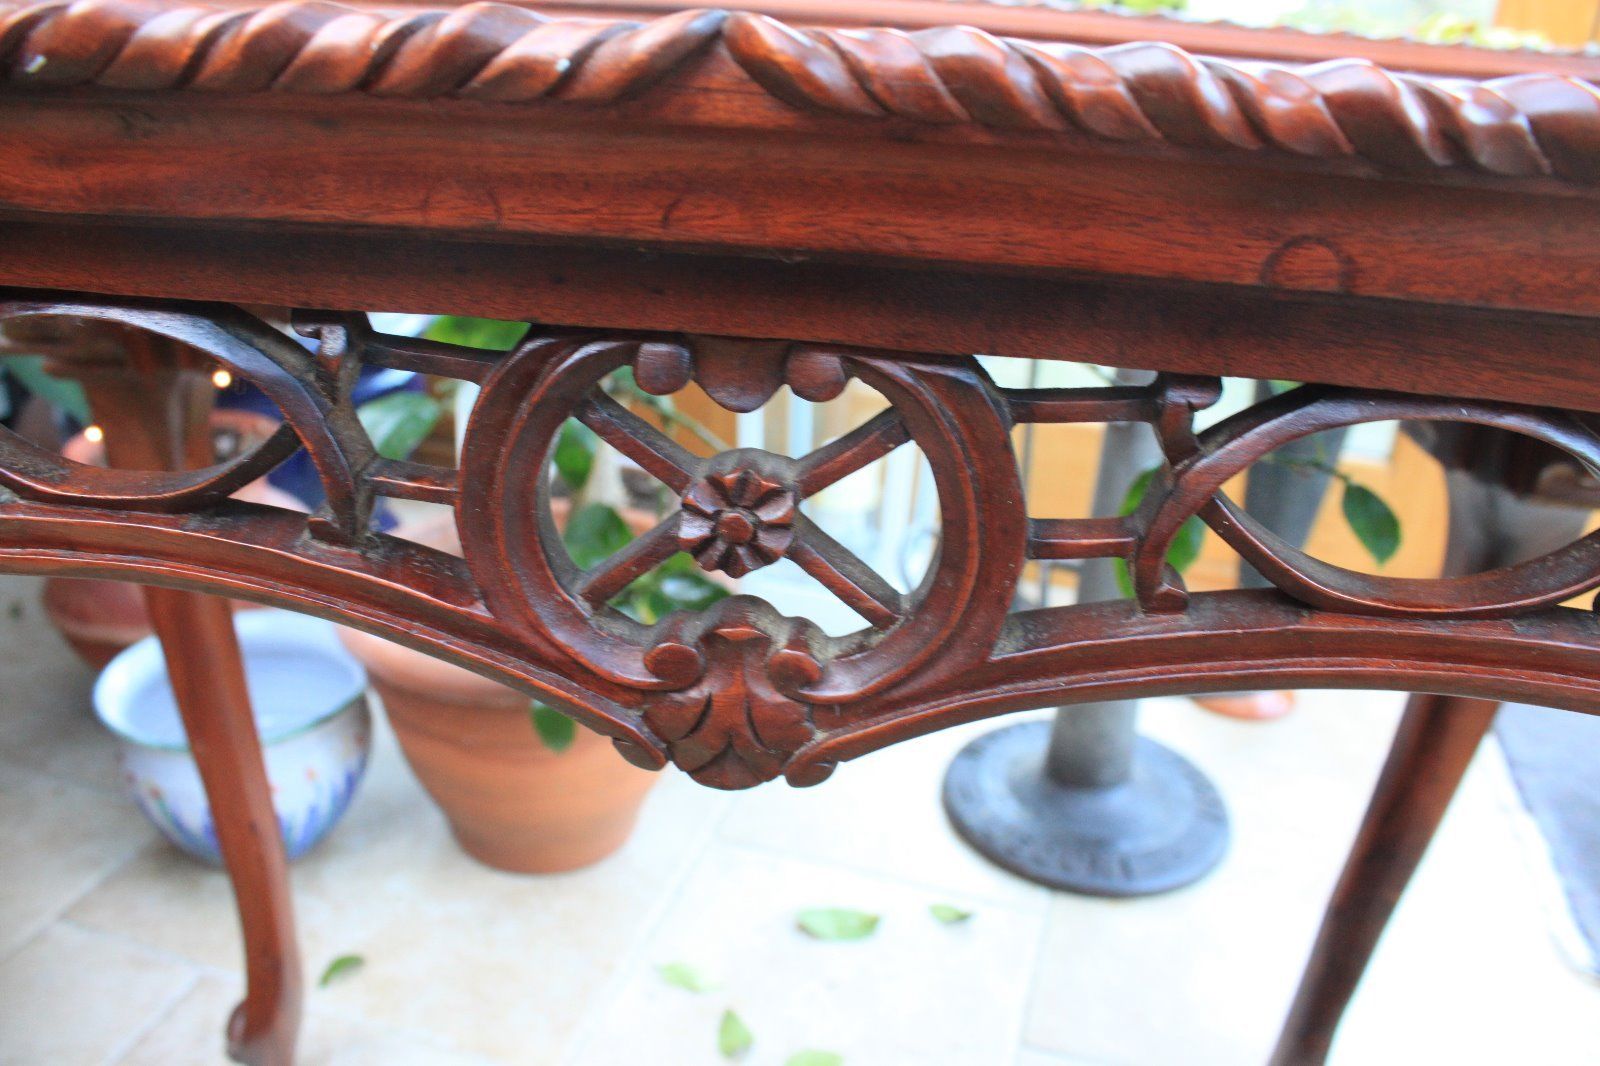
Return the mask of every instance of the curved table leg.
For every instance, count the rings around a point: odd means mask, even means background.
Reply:
[[[1305,1066],[1325,1061],[1336,1028],[1395,905],[1417,867],[1499,705],[1491,701],[1418,694],[1410,699],[1358,834],[1331,899],[1300,986],[1271,1060],[1273,1066]]]
[[[1307,1066],[1324,1062],[1337,1027],[1392,912],[1421,859],[1500,704],[1491,701],[1421,694],[1411,697],[1348,859],[1337,884],[1271,1062],[1275,1066]],[[1587,514],[1581,508],[1528,501],[1465,470],[1448,472],[1450,522],[1444,573],[1464,574],[1535,558],[1581,533]]]
[[[303,990],[282,839],[273,808],[229,604],[221,598],[148,587],[144,597],[165,656],[176,699],[213,814],[219,846],[231,880],[243,930],[247,977],[247,997],[235,1010],[228,1025],[229,1054],[238,1061],[256,1066],[287,1066],[293,1061]]]
[[[251,1066],[288,1066],[292,1063],[302,1008],[303,982],[293,921],[285,852],[272,802],[229,604],[220,597],[148,587],[144,593],[150,619],[162,645],[174,694],[211,808],[221,854],[232,883],[245,943],[247,992],[228,1025],[228,1054]],[[209,463],[212,449],[207,419],[212,391],[206,373],[179,369],[174,352],[130,351],[137,374],[125,365],[75,365],[72,371],[83,381],[104,435],[111,465],[141,469],[168,469]]]

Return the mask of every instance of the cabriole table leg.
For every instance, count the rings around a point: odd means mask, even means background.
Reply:
[[[230,607],[225,599],[196,593],[150,587],[144,593],[152,625],[161,642],[176,701],[211,809],[221,855],[231,880],[243,934],[246,963],[247,994],[230,1019],[227,1032],[229,1056],[250,1066],[291,1066],[302,1011],[303,981],[293,920],[285,852],[270,793]],[[150,470],[203,466],[212,460],[212,443],[208,427],[211,387],[206,373],[180,367],[181,353],[128,337],[131,357],[125,365],[81,364],[74,368],[84,383],[95,416],[104,431],[108,459],[112,466]]]
[[[1411,697],[1354,844],[1339,879],[1273,1057],[1273,1066],[1305,1066],[1325,1061],[1337,1027],[1392,912],[1421,859],[1500,704],[1492,701],[1421,694]],[[1480,444],[1472,457],[1483,470],[1451,469],[1447,474],[1450,519],[1445,574],[1466,574],[1531,559],[1582,531],[1586,508],[1523,498],[1498,483],[1507,463],[1495,449]],[[1489,442],[1504,446],[1505,437]]]
[[[1410,700],[1358,834],[1327,909],[1300,986],[1271,1060],[1272,1066],[1308,1066],[1324,1062],[1342,1014],[1350,1000],[1389,917],[1419,863],[1499,705],[1491,701],[1418,694]]]
[[[219,597],[147,587],[144,597],[156,632],[161,641],[179,709],[213,814],[219,847],[231,879],[245,942],[247,992],[228,1023],[228,1047],[231,1057],[250,1066],[288,1066],[293,1061],[303,990],[283,845],[272,803],[229,605]]]

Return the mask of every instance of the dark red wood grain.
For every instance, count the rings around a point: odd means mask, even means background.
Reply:
[[[0,432],[0,569],[121,576],[183,593],[151,593],[168,632],[196,625],[220,662],[228,649],[197,589],[290,606],[393,638],[565,707],[643,766],[675,762],[714,787],[820,782],[842,761],[948,724],[1061,701],[1272,686],[1391,688],[1600,711],[1600,622],[1558,602],[1600,586],[1600,542],[1592,536],[1519,566],[1432,582],[1397,582],[1330,568],[1282,544],[1218,496],[1219,486],[1277,445],[1323,428],[1381,419],[1470,420],[1600,460],[1600,100],[1592,57],[1450,49],[1010,6],[900,0],[855,10],[826,0],[759,0],[759,12],[673,11],[665,0],[573,3],[551,17],[511,6],[0,4],[0,320],[68,372],[91,375],[110,358],[141,384],[103,402],[122,435],[141,420],[181,437],[187,408],[171,370],[219,361],[272,397],[287,428],[252,454],[211,469],[88,471]],[[240,888],[252,974],[235,1051],[257,1062],[287,1062],[299,994],[280,855],[236,843],[266,816],[236,698],[229,714],[187,716],[229,826],[229,866]],[[781,387],[820,402],[857,377],[888,398],[892,411],[803,457],[746,449],[696,458],[596,389],[603,374],[625,366],[658,395],[695,385],[730,412],[757,409]],[[1071,520],[1030,517],[1010,436],[1030,421],[1147,422],[1167,461],[1135,514]],[[912,443],[931,460],[943,528],[929,580],[899,592],[798,510],[803,498]],[[680,508],[614,558],[580,571],[553,530],[547,471],[549,443],[567,417],[577,417],[668,487]],[[836,638],[748,596],[643,625],[606,605],[616,591],[678,550],[733,576],[787,558],[863,617],[858,633]],[[355,416],[348,387],[360,365],[393,366],[482,384],[459,469],[379,458]],[[1135,577],[1135,600],[1010,613],[1017,577],[1030,559],[1125,558]],[[1388,859],[1381,825],[1351,876],[1398,889],[1444,799],[1410,791],[1426,738],[1399,753],[1375,810],[1406,839]],[[1178,527],[1196,513],[1277,587],[1265,592],[1189,594],[1163,560]],[[358,311],[471,313],[536,323],[510,356],[370,333]],[[1141,389],[998,390],[971,357],[977,352],[1148,368],[1164,374]],[[369,511],[385,495],[455,507],[464,560],[371,531]],[[329,503],[309,517],[227,498],[300,445],[310,452]],[[1324,1055],[1350,976],[1324,951],[1284,1045],[1292,1062]],[[1191,423],[1225,374],[1317,383],[1196,434]],[[1375,937],[1385,906],[1343,888],[1327,938]],[[294,308],[309,354],[235,304]]]
[[[294,926],[285,854],[229,604],[225,598],[151,585],[144,590],[146,606],[163,654],[187,740],[200,774],[223,860],[231,881],[242,928],[246,963],[246,994],[228,1022],[229,1055],[252,1066],[278,1066],[292,1061],[302,1012],[304,980]],[[107,458],[116,465],[146,472],[204,466],[213,460],[207,417],[213,392],[208,374],[196,372],[186,355],[167,341],[100,330],[80,334],[55,354],[84,381],[95,417],[105,432]],[[132,348],[133,363],[86,358],[99,341]]]

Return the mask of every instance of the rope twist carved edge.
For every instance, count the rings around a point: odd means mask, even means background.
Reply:
[[[1588,82],[1553,74],[1528,74],[1483,81],[1405,75],[1354,58],[1301,67],[1194,56],[1168,44],[1144,43],[1098,48],[1006,38],[962,26],[907,32],[894,29],[798,29],[766,16],[709,9],[683,11],[647,23],[544,15],[492,1],[398,16],[319,0],[295,0],[257,8],[229,9],[135,0],[82,0],[21,5],[0,3],[0,71],[12,86],[317,94],[361,93],[407,99],[456,98],[513,103],[547,99],[601,106],[639,93],[719,45],[746,76],[772,96],[803,110],[928,123],[1073,133],[1104,140],[1252,151],[1270,148],[1320,160],[1354,159],[1397,171],[1461,167],[1512,177],[1552,176],[1581,184],[1600,182],[1600,90]]]

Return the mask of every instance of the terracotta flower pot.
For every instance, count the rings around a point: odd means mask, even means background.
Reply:
[[[621,847],[631,833],[645,796],[659,776],[623,761],[608,739],[580,726],[571,745],[558,754],[543,743],[533,728],[529,696],[421,653],[355,630],[342,630],[345,645],[365,665],[412,771],[446,816],[456,840],[467,853],[487,865],[512,872],[549,873],[592,865]],[[395,535],[457,554],[460,549],[453,520],[441,519],[398,529]],[[636,535],[654,524],[654,518],[641,512],[623,512]],[[552,500],[557,523],[564,522],[567,502]]]
[[[1253,691],[1207,694],[1191,698],[1199,707],[1222,716],[1249,721],[1267,721],[1284,717],[1294,709],[1295,697],[1293,692],[1278,690]]]
[[[42,605],[49,620],[79,656],[98,672],[118,653],[152,633],[140,586],[132,583],[99,579],[51,578],[44,583]],[[247,411],[219,410],[212,413],[212,426],[218,432],[231,434],[250,447],[269,436],[277,424],[274,420]],[[302,502],[260,479],[237,492],[238,499],[296,510],[306,510]],[[79,433],[62,448],[63,455],[74,462],[105,466],[104,446]],[[257,606],[236,601],[235,609]]]
[[[545,873],[569,870],[593,864],[621,847],[633,830],[642,801],[658,776],[625,762],[606,738],[580,727],[571,746],[557,754],[534,733],[528,696],[420,653],[364,633],[345,629],[341,635],[348,649],[365,664],[412,771],[445,814],[456,840],[467,853],[491,867],[514,872]]]

